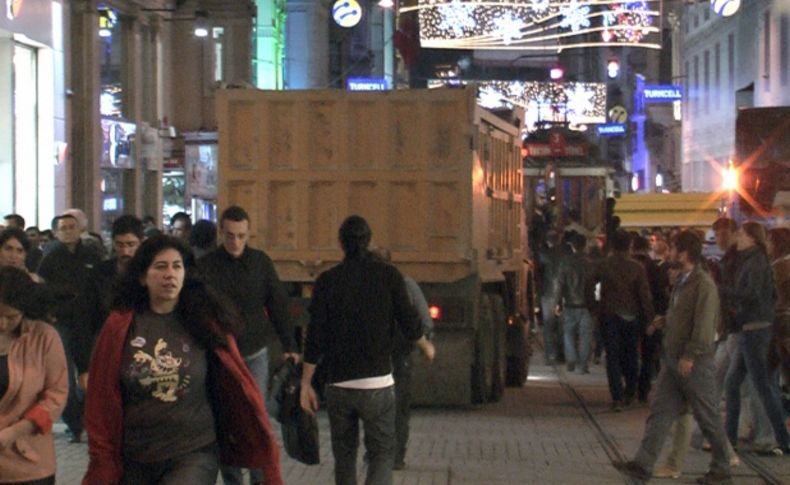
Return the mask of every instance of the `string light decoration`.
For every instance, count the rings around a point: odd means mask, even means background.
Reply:
[[[400,8],[400,13],[418,10],[421,46],[425,48],[502,49],[560,52],[566,49],[603,46],[630,46],[661,49],[661,0],[418,0],[418,5]]]
[[[534,131],[542,123],[547,122],[562,123],[567,122],[573,126],[602,123],[606,123],[606,84],[599,83],[564,82],[482,81],[476,83],[478,90],[478,105],[488,109],[510,109],[517,105],[525,109],[525,123],[528,131]],[[459,84],[457,80],[451,83],[445,80],[436,80],[429,83],[429,87],[440,87]],[[465,80],[461,84],[468,84]]]

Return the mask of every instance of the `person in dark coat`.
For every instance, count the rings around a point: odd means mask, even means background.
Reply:
[[[84,380],[88,370],[93,332],[98,304],[92,280],[94,273],[100,262],[100,258],[96,251],[81,240],[79,223],[74,216],[65,214],[54,218],[52,225],[57,239],[41,262],[39,273],[46,283],[56,301],[54,313],[56,318],[55,326],[61,337],[66,353],[69,369],[69,394],[66,407],[62,417],[67,426],[71,442],[80,442],[83,429],[83,393],[78,384],[78,375]]]
[[[318,398],[312,382],[317,363],[325,366],[327,378],[325,395],[330,424],[333,454],[335,459],[335,483],[341,485],[356,483],[356,469],[359,421],[363,421],[365,436],[364,441],[369,460],[366,483],[385,485],[391,484],[396,441],[395,420],[396,406],[391,356],[397,327],[405,340],[416,341],[423,334],[420,319],[409,298],[403,276],[395,267],[372,257],[368,248],[372,234],[367,222],[361,216],[349,216],[341,226],[338,234],[345,257],[342,263],[318,276],[309,308],[310,318],[307,334],[300,401],[303,409],[313,415],[319,408]]]

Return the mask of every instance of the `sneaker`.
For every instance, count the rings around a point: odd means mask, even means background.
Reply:
[[[569,372],[573,372],[575,369],[575,363],[567,363],[566,366],[566,370]]]
[[[732,467],[736,467],[740,465],[741,463],[740,459],[737,455],[733,455],[733,456],[729,458],[729,466]]]
[[[634,461],[624,461],[626,462],[617,461],[613,463],[614,467],[622,473],[632,478],[643,481],[648,481],[651,477],[651,473],[646,470],[640,465]]]
[[[681,471],[665,465],[656,469],[653,473],[653,477],[658,478],[665,478],[678,479],[681,475]]]
[[[621,401],[614,401],[612,404],[612,411],[617,412],[622,412],[623,408],[623,406]]]
[[[696,483],[704,485],[733,485],[732,477],[728,474],[723,474],[719,472],[708,471],[704,476],[700,477],[696,480]]]
[[[774,456],[779,457],[787,455],[790,455],[790,447],[782,447],[779,446],[775,447],[765,454],[769,456]]]

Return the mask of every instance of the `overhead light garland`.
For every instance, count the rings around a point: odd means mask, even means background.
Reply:
[[[418,10],[421,46],[426,48],[501,49],[553,51],[593,46],[632,46],[661,49],[661,0],[418,0],[418,5],[401,8],[401,12]]]
[[[508,109],[519,106],[525,109],[525,123],[528,131],[534,131],[543,123],[569,123],[569,125],[580,125],[602,123],[606,123],[606,84],[599,83],[565,82],[482,81],[476,83],[478,90],[478,105],[488,109]],[[437,80],[429,82],[429,87],[438,87],[468,83],[465,81],[457,81]]]

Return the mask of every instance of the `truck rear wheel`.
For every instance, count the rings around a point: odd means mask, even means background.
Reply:
[[[505,336],[507,324],[504,304],[502,296],[498,294],[490,294],[493,323],[492,327],[493,331],[493,355],[492,372],[490,392],[490,401],[495,402],[501,401],[504,391],[506,361],[505,356]]]
[[[482,404],[489,400],[493,380],[494,354],[494,320],[491,303],[487,294],[481,293],[479,297],[478,317],[475,347],[475,358],[472,370],[472,396],[474,404]]]

